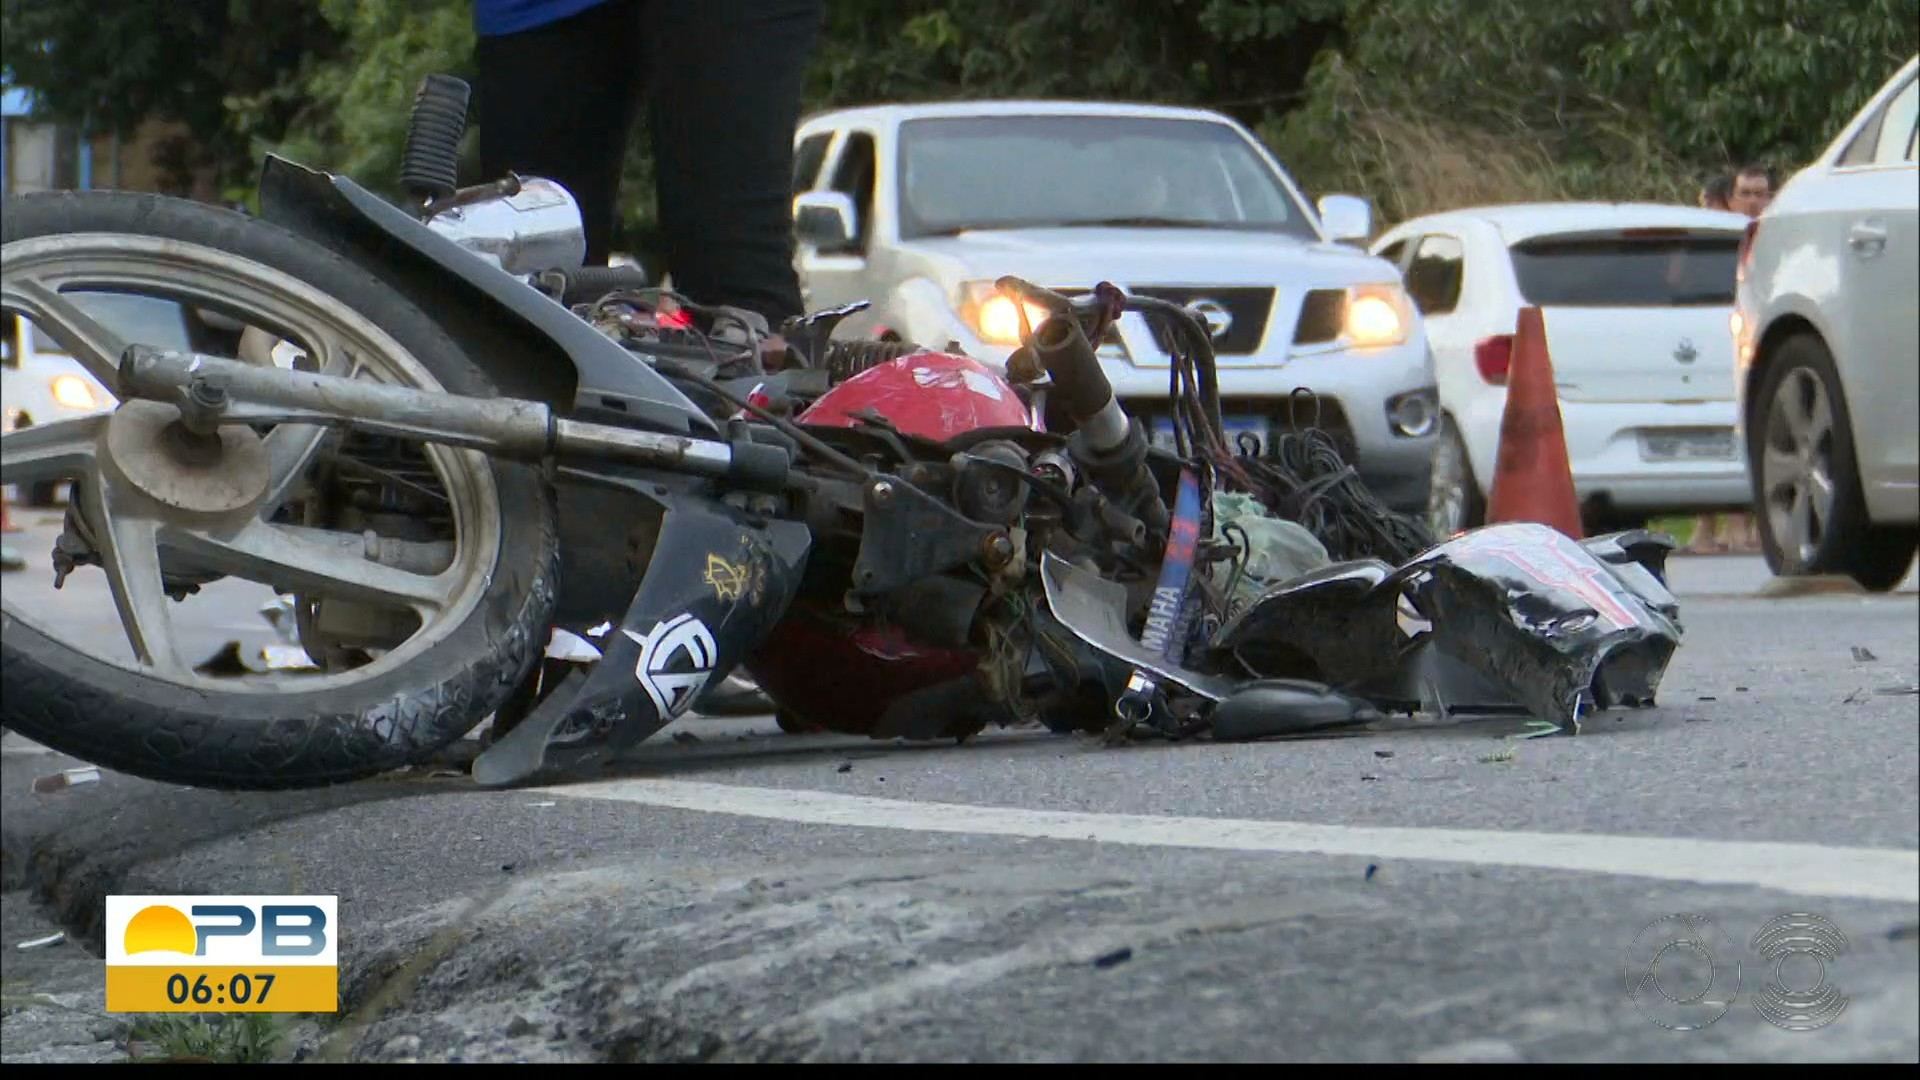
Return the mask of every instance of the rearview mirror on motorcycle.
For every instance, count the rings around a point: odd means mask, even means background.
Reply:
[[[793,204],[794,232],[799,241],[823,254],[841,253],[850,249],[857,234],[858,213],[851,196],[837,192],[808,192],[795,197]]]

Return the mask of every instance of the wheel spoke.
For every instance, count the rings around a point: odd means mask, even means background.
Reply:
[[[1811,516],[1811,501],[1804,485],[1797,485],[1793,490],[1788,512],[1791,547],[1795,553],[1797,562],[1803,566],[1809,561],[1813,540]]]
[[[1772,445],[1766,445],[1763,450],[1761,468],[1762,483],[1770,487],[1785,483],[1800,471],[1800,458],[1795,454]]]
[[[445,605],[459,584],[458,573],[419,574],[374,562],[364,557],[364,539],[358,534],[277,525],[256,519],[227,535],[169,529],[166,542],[201,567],[254,581],[268,583],[280,591],[355,600],[410,608],[425,618]]]
[[[1820,447],[1831,431],[1833,418],[1830,403],[1822,382],[1809,374],[1806,379],[1808,394],[1806,405],[1806,423],[1802,433],[1811,449]]]
[[[1809,541],[1814,542],[1825,535],[1831,518],[1835,492],[1831,478],[1820,468],[1809,469],[1804,486],[1811,521],[1817,525],[1817,530],[1808,532]]]
[[[37,280],[22,277],[4,284],[5,306],[20,309],[40,329],[60,342],[94,379],[110,391],[118,391],[120,359],[127,343],[96,320],[71,298]]]
[[[94,546],[103,567],[128,640],[138,658],[157,672],[178,677],[187,674],[187,666],[180,660],[171,620],[170,601],[164,590],[158,550],[158,526],[155,521],[132,514],[119,507],[105,483],[95,475],[76,485],[94,540]]]
[[[27,484],[64,479],[75,479],[90,472],[99,435],[110,415],[103,413],[32,426],[0,435],[0,484]]]

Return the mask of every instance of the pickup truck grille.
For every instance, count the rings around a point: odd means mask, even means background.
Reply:
[[[1251,355],[1260,347],[1274,304],[1276,290],[1271,287],[1143,287],[1132,288],[1133,293],[1188,306],[1200,301],[1211,301],[1224,310],[1231,320],[1225,332],[1213,341],[1216,355]],[[1174,351],[1171,333],[1160,318],[1150,318],[1155,342],[1164,354]]]

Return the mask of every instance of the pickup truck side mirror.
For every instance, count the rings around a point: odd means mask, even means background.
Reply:
[[[794,231],[798,241],[824,254],[843,252],[852,249],[857,234],[858,214],[851,197],[841,192],[807,192],[795,197],[793,204]]]
[[[1331,194],[1321,198],[1317,204],[1323,226],[1330,239],[1336,242],[1365,241],[1372,232],[1371,208],[1366,199],[1344,194]]]

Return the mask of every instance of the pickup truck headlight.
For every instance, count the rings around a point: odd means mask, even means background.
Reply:
[[[1019,345],[1021,341],[1021,303],[999,291],[992,281],[965,282],[960,289],[959,313],[968,326],[984,343],[996,345]],[[1036,328],[1050,315],[1046,310],[1029,302],[1025,304],[1028,327]]]
[[[53,398],[60,406],[77,411],[91,411],[98,408],[98,403],[90,387],[83,378],[70,374],[62,374],[51,379],[50,390]]]
[[[1401,344],[1408,339],[1413,318],[1412,306],[1409,298],[1402,286],[1386,284],[1359,285],[1350,289],[1345,318],[1346,337],[1355,347],[1375,347]]]

